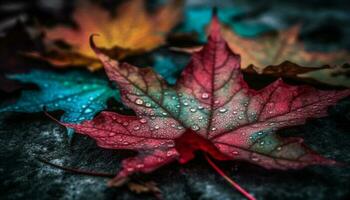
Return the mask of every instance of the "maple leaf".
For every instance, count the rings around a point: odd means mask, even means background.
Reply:
[[[280,77],[285,77],[299,79],[308,79],[327,84],[350,87],[347,78],[344,74],[339,74],[339,76],[331,76],[331,75],[339,72],[342,65],[350,62],[350,54],[345,51],[333,52],[323,53],[325,52],[314,52],[306,51],[304,45],[298,39],[298,35],[300,30],[300,26],[294,26],[286,30],[278,32],[277,37],[275,34],[267,33],[257,38],[251,39],[245,38],[236,33],[227,25],[222,25],[223,29],[223,36],[227,41],[231,49],[233,50],[242,57],[241,66],[243,70],[250,73],[254,72]],[[173,50],[182,52],[191,53],[199,51],[202,47],[200,45],[195,47],[182,48],[172,47]],[[285,61],[289,62],[287,65]]]
[[[101,112],[95,119],[78,124],[62,124],[74,129],[79,133],[92,137],[100,147],[111,149],[127,149],[137,151],[138,155],[125,159],[122,163],[122,168],[109,184],[118,185],[124,182],[128,176],[136,172],[150,172],[164,165],[177,160],[184,163],[192,159],[194,150],[201,150],[219,160],[244,160],[268,169],[296,169],[315,164],[331,165],[336,162],[321,156],[307,147],[300,138],[285,138],[276,134],[277,130],[285,127],[303,124],[309,117],[324,117],[327,113],[327,107],[350,94],[350,90],[338,91],[326,91],[318,90],[309,86],[293,86],[285,84],[281,79],[258,91],[251,89],[243,78],[240,66],[240,56],[233,53],[221,36],[219,22],[214,15],[211,25],[208,42],[201,51],[194,53],[189,64],[185,68],[175,86],[170,86],[157,74],[150,68],[138,68],[126,63],[120,63],[103,54],[95,45],[91,36],[91,45],[102,62],[108,75],[120,88],[122,100],[127,106],[135,111],[136,116],[126,116],[111,112]]]
[[[37,52],[33,52],[26,54],[33,57],[41,58],[49,62],[58,67],[75,66],[88,66],[90,70],[96,70],[102,66],[89,46],[88,40],[91,33],[97,33],[103,36],[99,38],[98,43],[105,48],[104,51],[109,55],[121,60],[126,56],[149,51],[158,47],[164,43],[166,35],[178,22],[181,18],[183,0],[173,0],[168,4],[159,9],[154,14],[150,14],[145,10],[144,0],[127,1],[116,9],[116,16],[112,16],[105,10],[93,4],[81,4],[74,13],[73,17],[79,28],[79,29],[63,26],[58,26],[51,29],[44,28],[45,36],[45,42],[48,52],[41,54]],[[71,48],[65,49],[53,44],[57,40],[63,41],[71,46]]]
[[[272,34],[267,34],[255,39],[249,39],[243,38],[236,34],[230,28],[223,28],[223,36],[228,42],[229,46],[242,56],[242,67],[245,68],[253,64],[261,73],[265,66],[278,65],[287,60],[288,61],[302,66],[313,67],[319,67],[325,65],[337,66],[342,65],[350,61],[350,54],[344,51],[323,53],[321,52],[314,52],[306,51],[303,43],[298,40],[298,36],[300,31],[300,26],[296,25],[286,30],[279,31],[277,36]]]
[[[181,65],[177,66],[175,61],[171,56],[157,55],[154,58],[154,65],[153,69],[164,78],[167,82],[167,83],[172,84],[172,85],[176,83],[176,79],[181,72],[182,71],[182,67]]]
[[[6,106],[0,107],[0,112],[10,111],[17,112],[27,112],[29,113],[42,111],[45,106],[48,111],[60,110],[64,110],[65,112],[61,117],[62,122],[71,123],[78,123],[87,120],[92,119],[94,115],[107,107],[106,102],[109,98],[114,98],[119,101],[119,95],[118,91],[111,88],[107,80],[91,75],[93,74],[79,72],[59,73],[48,72],[37,70],[35,70],[27,74],[19,74],[7,76],[12,79],[27,83],[34,83],[38,85],[41,91],[27,91],[23,92],[20,98],[16,103]],[[68,130],[68,136],[71,138],[73,134],[73,130]]]

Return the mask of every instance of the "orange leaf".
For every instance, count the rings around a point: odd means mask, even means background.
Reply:
[[[121,59],[129,55],[146,52],[154,49],[164,44],[166,35],[179,21],[181,17],[182,11],[183,0],[173,0],[168,4],[160,8],[151,14],[146,11],[143,0],[133,0],[127,1],[116,9],[115,16],[96,5],[86,3],[77,8],[73,15],[74,20],[79,28],[75,28],[64,26],[57,26],[51,29],[44,28],[45,36],[44,42],[45,42],[48,52],[40,55],[36,52],[28,54],[30,56],[43,59],[58,67],[75,66],[87,66],[91,71],[102,67],[89,45],[89,36],[92,34],[98,34],[102,36],[97,39],[99,44],[108,55],[117,59]],[[69,49],[60,48],[53,44],[54,41],[63,41],[72,47]]]

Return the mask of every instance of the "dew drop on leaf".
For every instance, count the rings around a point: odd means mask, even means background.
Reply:
[[[219,111],[220,113],[224,113],[228,110],[225,108],[220,108]]]
[[[209,94],[207,93],[202,93],[202,96],[200,96],[204,99],[208,99],[209,98]]]
[[[93,111],[93,110],[89,108],[88,108],[83,112],[88,113],[94,112]]]
[[[196,131],[200,129],[201,128],[197,125],[192,125],[191,128],[192,130]]]
[[[143,104],[143,100],[141,99],[136,99],[135,103],[138,105],[142,105]]]

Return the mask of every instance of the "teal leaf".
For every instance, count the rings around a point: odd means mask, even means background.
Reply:
[[[8,111],[29,113],[42,111],[44,106],[50,111],[61,110],[65,111],[60,120],[65,123],[79,123],[82,121],[89,120],[93,118],[95,114],[107,107],[106,103],[109,98],[113,98],[119,101],[120,96],[118,90],[110,87],[108,80],[89,73],[80,72],[58,73],[36,70],[26,74],[21,74],[9,75],[8,78],[26,83],[34,83],[41,89],[39,90],[24,91],[16,103],[11,105],[0,107],[0,112]],[[68,129],[68,135],[70,139],[73,135],[73,131]]]
[[[169,84],[173,85],[175,84],[178,77],[182,70],[185,65],[178,64],[178,62],[175,62],[173,58],[171,56],[161,55],[156,55],[154,59],[154,70],[164,78]]]
[[[238,7],[227,7],[218,9],[218,16],[221,22],[227,26],[228,26],[234,31],[241,36],[248,37],[253,37],[258,35],[264,32],[271,30],[271,27],[267,25],[260,22],[243,20],[241,21],[234,21],[233,18],[244,13],[244,10]],[[205,30],[211,19],[212,13],[212,7],[188,7],[185,11],[185,15],[184,22],[179,29],[180,32],[192,32],[198,34],[199,41],[204,42],[206,41],[206,35]]]

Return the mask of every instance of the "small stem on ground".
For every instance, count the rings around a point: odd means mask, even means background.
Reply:
[[[39,161],[46,164],[62,170],[70,172],[75,173],[86,175],[92,176],[103,177],[113,177],[116,175],[105,173],[91,172],[75,169],[55,164],[41,158],[35,158]]]
[[[256,200],[255,197],[254,197],[250,194],[237,183],[227,176],[213,161],[209,158],[207,154],[205,154],[205,157],[208,162],[214,169],[217,173],[218,173],[228,182],[234,187],[243,195],[249,200]]]

